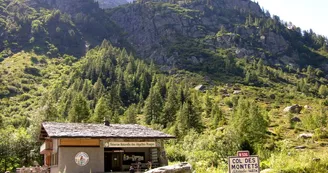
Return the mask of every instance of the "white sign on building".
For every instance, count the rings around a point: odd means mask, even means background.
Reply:
[[[133,147],[156,147],[156,142],[104,142],[104,147],[120,147],[124,148]]]
[[[238,152],[238,156],[235,156],[229,157],[229,173],[260,173],[260,166],[259,157],[257,156],[250,156],[246,154],[243,153],[245,152]]]

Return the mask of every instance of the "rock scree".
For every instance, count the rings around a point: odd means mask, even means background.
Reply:
[[[188,163],[184,162],[182,163],[181,163],[173,165],[161,167],[154,169],[150,170],[144,173],[192,173],[193,171],[192,166]]]

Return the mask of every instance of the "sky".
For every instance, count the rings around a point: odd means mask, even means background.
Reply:
[[[258,2],[260,6],[269,11],[271,15],[275,15],[279,16],[282,21],[291,22],[295,25],[303,30],[307,30],[312,29],[316,33],[328,37],[328,0],[252,0]]]

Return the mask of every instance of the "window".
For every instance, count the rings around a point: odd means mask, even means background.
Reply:
[[[56,165],[58,165],[58,153],[53,153],[51,156],[51,166]]]

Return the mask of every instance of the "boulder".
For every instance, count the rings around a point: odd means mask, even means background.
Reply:
[[[306,149],[306,146],[296,146],[295,149]]]
[[[291,122],[297,123],[295,122],[301,122],[300,118],[296,117],[292,117],[294,118],[291,118]]]
[[[260,172],[261,173],[273,173],[274,172],[273,169],[265,169]]]
[[[225,86],[226,88],[230,88],[233,87],[233,85],[229,83],[227,83]],[[328,75],[327,75],[328,76]],[[327,78],[328,78],[328,77]]]
[[[192,166],[188,163],[184,162],[182,163],[173,165],[162,167],[161,167],[154,169],[150,170],[144,173],[192,173],[193,171]]]
[[[228,93],[227,89],[220,89],[219,92],[223,94],[228,94]]]
[[[321,159],[319,158],[313,158],[312,161],[316,162],[320,162]]]
[[[307,109],[311,110],[313,108],[311,106],[307,105],[305,105],[304,108]]]
[[[222,94],[222,98],[229,97],[230,97],[230,94]]]
[[[319,145],[322,147],[327,147],[328,145],[328,143],[320,143]]]
[[[291,106],[289,106],[285,108],[284,108],[283,112],[295,113],[299,114],[301,111],[303,107],[297,104]]]
[[[237,86],[233,87],[233,90],[241,90],[241,88]]]
[[[235,95],[241,94],[243,92],[240,90],[236,90],[232,93]]]
[[[207,88],[203,85],[198,85],[193,89],[200,91],[205,91],[205,88]]]
[[[303,133],[299,135],[299,138],[308,139],[308,138],[312,138],[314,134],[310,133]]]

